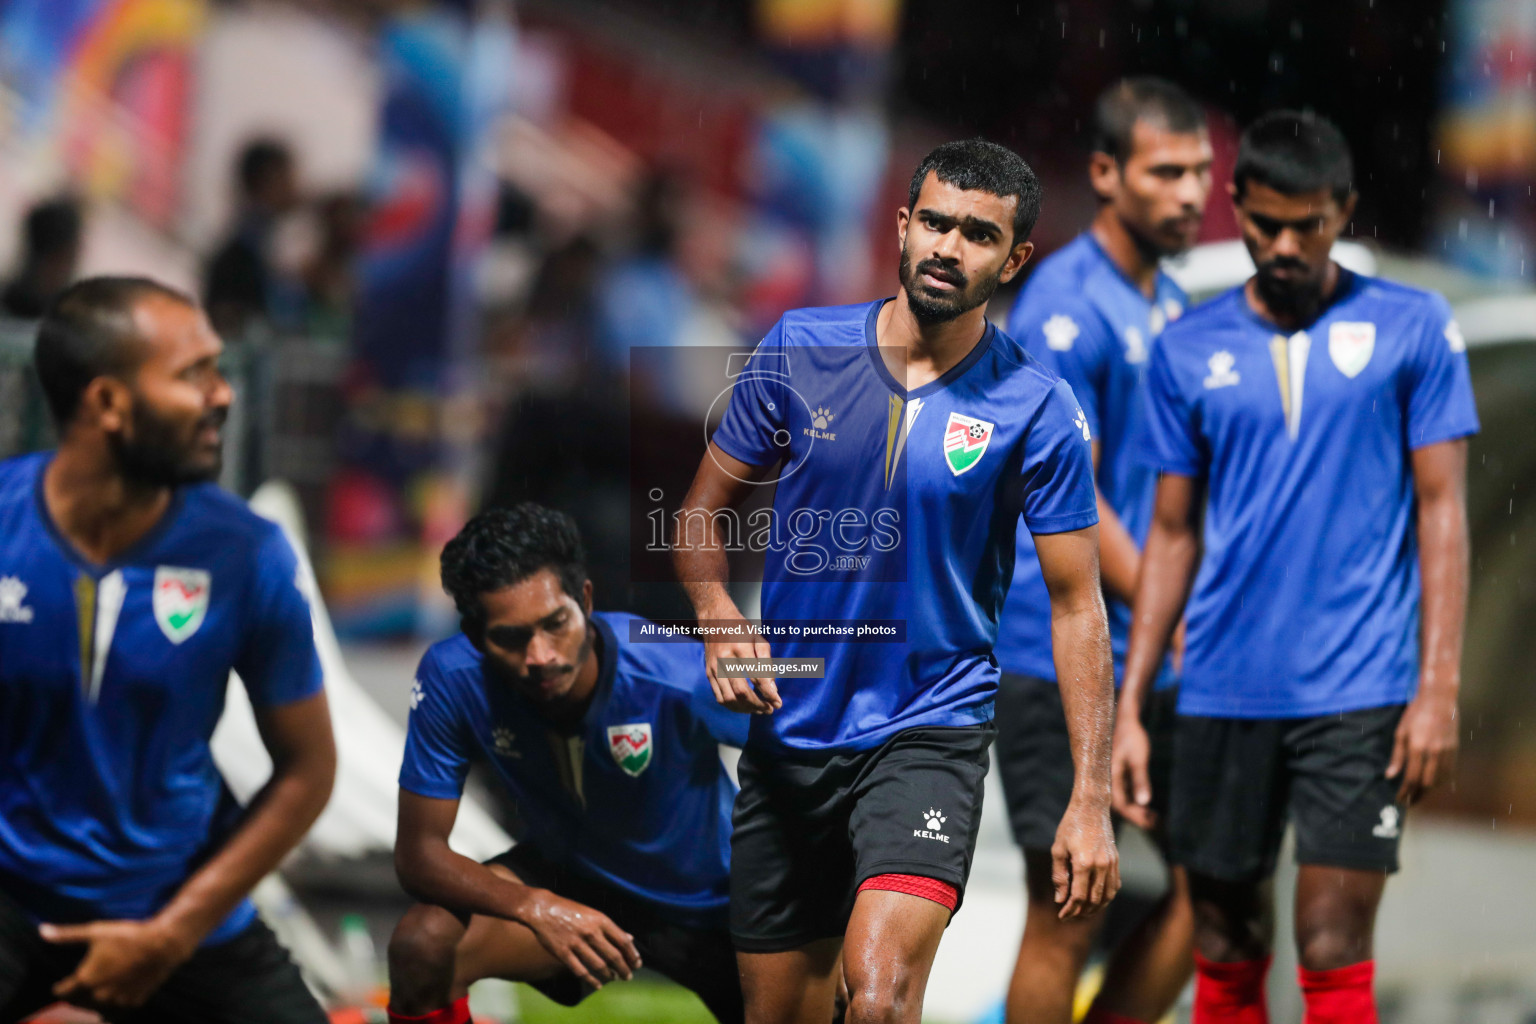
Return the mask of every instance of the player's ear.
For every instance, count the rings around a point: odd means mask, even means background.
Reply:
[[[593,604],[592,600],[593,588],[592,581],[588,579],[583,582],[581,603],[584,616],[590,619],[593,609]]]
[[[77,415],[107,433],[121,432],[130,421],[132,398],[128,388],[120,381],[110,376],[99,376],[90,381],[81,396]]]
[[[911,211],[907,206],[901,206],[897,212],[898,251],[904,251],[906,238],[910,222]]]
[[[1103,202],[1111,201],[1120,184],[1121,168],[1113,156],[1103,152],[1095,152],[1090,155],[1089,170],[1090,184],[1099,200]]]
[[[1356,206],[1358,198],[1358,193],[1352,191],[1340,206],[1340,223],[1347,223],[1353,216]]]
[[[1027,240],[1014,245],[1003,267],[999,277],[999,284],[1007,284],[1017,275],[1029,259],[1033,252],[1035,247],[1033,242]]]

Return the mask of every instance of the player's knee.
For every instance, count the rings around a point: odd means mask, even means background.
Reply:
[[[908,992],[902,991],[906,986],[888,985],[873,985],[851,990],[845,1020],[846,1024],[895,1024],[910,1019],[915,1020],[920,1007],[914,1008]]]
[[[387,953],[393,1006],[402,1013],[420,1009],[423,1013],[439,1008],[453,985],[456,948],[464,933],[463,925],[451,914],[441,908],[419,905],[407,912],[395,929],[390,940]]]
[[[1215,908],[1197,903],[1194,908],[1194,933],[1196,950],[1207,959],[1219,962],[1247,961],[1267,956],[1271,951],[1271,942],[1266,921],[1256,916],[1234,912],[1229,908]]]
[[[1369,929],[1359,929],[1337,921],[1309,923],[1297,921],[1297,946],[1299,965],[1308,970],[1319,971],[1332,970],[1361,962],[1372,958],[1372,943]]]
[[[1053,899],[1039,900],[1031,898],[1027,905],[1023,944],[1029,947],[1032,955],[1077,964],[1080,969],[1090,953],[1102,918],[1098,916],[1065,920],[1059,917],[1060,906]]]
[[[848,972],[845,960],[845,973],[848,989],[848,1008],[845,1017],[846,1024],[893,1024],[904,1021],[916,1021],[921,1013],[922,980],[904,965],[888,964],[885,969],[869,974],[856,970]]]

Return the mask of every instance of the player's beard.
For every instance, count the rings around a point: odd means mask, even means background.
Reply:
[[[216,479],[222,470],[222,452],[216,447],[209,457],[199,462],[194,451],[205,427],[221,428],[227,418],[227,409],[214,409],[199,418],[190,431],[190,439],[183,436],[175,424],[153,413],[143,401],[135,401],[133,408],[131,437],[120,434],[108,435],[116,462],[124,478],[141,485],[153,487],[174,487]]]
[[[1271,312],[1292,319],[1309,320],[1322,304],[1322,281],[1305,274],[1309,267],[1301,261],[1285,256],[1260,263],[1256,269],[1255,285],[1257,292]],[[1273,271],[1279,267],[1294,271],[1293,275],[1285,278],[1277,277]]]
[[[899,272],[899,279],[907,295],[909,307],[920,324],[933,325],[948,322],[987,302],[999,285],[1001,272],[971,281],[959,269],[932,258],[924,260],[913,267],[909,251],[903,244]],[[955,288],[954,292],[940,293],[930,291],[923,283],[920,274],[930,272],[953,283]]]

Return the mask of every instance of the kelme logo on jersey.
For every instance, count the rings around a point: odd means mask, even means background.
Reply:
[[[1328,349],[1330,357],[1339,371],[1349,378],[1354,378],[1364,369],[1373,354],[1376,331],[1376,324],[1369,322],[1336,322],[1330,325]]]
[[[954,475],[960,475],[974,466],[984,455],[994,431],[994,424],[951,411],[945,430],[943,445],[946,462]]]
[[[28,590],[27,585],[15,576],[2,576],[0,580],[0,623],[31,623],[34,615],[33,609],[24,603]]]
[[[633,723],[607,727],[607,733],[611,752],[618,766],[628,775],[638,777],[650,764],[652,757],[652,732],[650,723]]]
[[[180,644],[197,632],[205,618],[209,603],[211,576],[206,570],[158,566],[154,578],[152,605],[155,619],[165,636],[174,644]]]

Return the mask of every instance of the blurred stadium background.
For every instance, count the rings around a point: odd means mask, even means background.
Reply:
[[[75,275],[146,273],[204,296],[225,336],[238,393],[224,483],[245,495],[275,480],[264,500],[304,541],[335,635],[326,670],[352,703],[343,718],[343,781],[325,821],[263,901],[327,991],[366,1005],[381,943],[403,905],[388,864],[400,730],[416,653],[456,625],[434,577],[436,549],[481,504],[533,497],[575,513],[589,541],[599,605],[679,615],[681,595],[633,565],[629,546],[646,507],[678,499],[703,445],[698,425],[721,384],[686,374],[680,348],[749,346],[785,307],[866,299],[893,289],[892,217],[914,162],[936,141],[978,132],[1019,149],[1047,185],[1037,242],[1050,253],[1089,220],[1085,115],[1097,90],[1124,73],[1173,77],[1208,105],[1222,183],[1242,124],[1269,107],[1310,106],[1338,121],[1354,145],[1362,194],[1349,257],[1450,297],[1467,338],[1484,431],[1473,443],[1470,482],[1475,566],[1466,654],[1461,775],[1416,815],[1378,929],[1384,1021],[1536,1022],[1536,572],[1536,197],[1536,0],[524,0],[313,0],[0,0],[0,320],[0,457],[47,445],[49,431],[26,368],[37,304]],[[930,1019],[958,1024],[994,1019],[1022,925],[1021,862],[996,813],[986,820],[971,895],[943,947],[927,1001]],[[476,993],[488,1020],[682,1020],[700,1012],[685,993],[622,985],[570,1016],[498,988]],[[1248,266],[1219,188],[1198,250],[1178,270],[1204,294],[1241,281]],[[489,798],[455,842],[493,846],[512,811]],[[1124,915],[1161,881],[1131,839]],[[236,790],[254,770],[231,723],[220,756]],[[1277,1022],[1300,1019],[1283,954],[1271,992]],[[642,480],[631,464],[640,437],[650,462]]]

